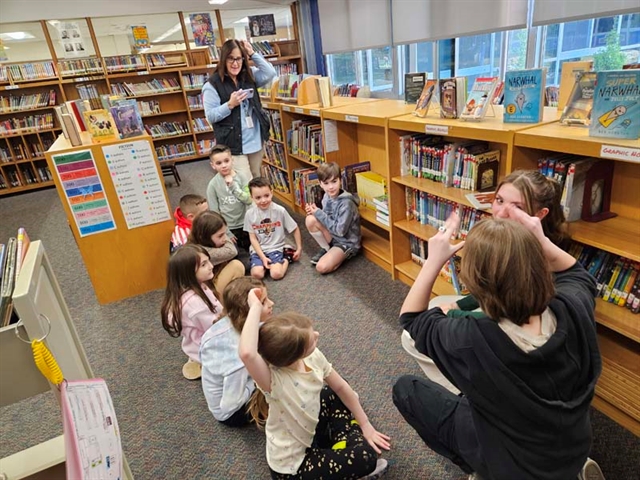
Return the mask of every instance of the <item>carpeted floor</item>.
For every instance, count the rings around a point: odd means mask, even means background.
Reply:
[[[186,359],[180,348],[180,340],[169,337],[160,325],[159,308],[163,292],[158,291],[104,306],[97,304],[89,279],[70,231],[59,199],[54,188],[23,195],[0,199],[0,241],[4,241],[22,226],[26,227],[31,238],[42,240],[51,260],[94,372],[107,380],[114,401],[123,438],[123,446],[135,477],[139,479],[268,479],[263,433],[251,427],[235,431],[218,424],[208,412],[199,381],[189,382],[181,377],[181,367]],[[296,310],[313,318],[320,335],[319,346],[334,366],[359,393],[363,404],[375,426],[392,437],[392,451],[384,455],[392,464],[386,478],[407,480],[420,479],[456,480],[466,478],[459,469],[427,449],[415,432],[404,423],[391,402],[391,386],[396,378],[405,373],[419,374],[419,368],[402,350],[397,316],[408,287],[393,281],[387,273],[360,256],[332,275],[321,277],[309,264],[309,257],[317,248],[303,228],[304,252],[301,262],[292,266],[284,280],[279,282],[268,281],[269,296],[275,301],[275,311]],[[60,434],[62,430],[54,395],[45,394],[0,410],[0,458]],[[594,446],[591,456],[599,462],[608,480],[640,479],[640,440],[598,412],[593,411]],[[180,187],[168,186],[171,203],[174,207],[183,194],[204,192],[211,173],[207,161],[179,165],[183,182]],[[295,217],[301,226],[303,218]]]

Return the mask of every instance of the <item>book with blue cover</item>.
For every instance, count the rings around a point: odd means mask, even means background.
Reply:
[[[628,139],[636,139],[640,137],[640,70],[622,70],[618,71],[605,71],[597,73],[593,106],[589,131],[589,136]]]
[[[506,123],[536,123],[542,120],[544,104],[546,69],[540,68],[538,69],[532,69],[512,71],[507,71],[505,75],[504,90],[504,110],[503,121]]]

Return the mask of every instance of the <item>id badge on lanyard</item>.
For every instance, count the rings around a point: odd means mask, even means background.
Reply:
[[[250,129],[254,128],[254,123],[252,118],[252,114],[253,106],[248,102],[247,101],[247,106],[245,109],[245,117],[244,115],[245,126]]]

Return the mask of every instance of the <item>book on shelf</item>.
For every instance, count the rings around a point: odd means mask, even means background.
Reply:
[[[585,185],[588,171],[594,165],[594,160],[589,158],[585,158],[576,160],[570,163],[568,167],[561,200],[561,205],[567,222],[571,222],[580,220],[582,213],[582,208]]]
[[[593,105],[593,98],[595,89],[596,77],[596,72],[588,72],[578,73],[578,77],[560,117],[560,123],[564,125],[578,125],[589,126],[591,122],[591,116]]]
[[[131,138],[142,135],[146,132],[144,126],[136,101],[132,99],[124,100],[125,99],[119,101],[109,109],[112,116],[121,139]]]
[[[360,205],[375,211],[376,207],[373,201],[373,198],[387,194],[387,183],[385,177],[373,171],[366,171],[355,174],[357,187],[357,193],[360,200]]]
[[[0,322],[1,320],[4,327],[6,319],[10,316],[10,311],[12,307],[12,295],[15,287],[17,251],[17,241],[16,237],[10,237],[4,249],[4,265],[2,273],[2,279],[0,285]]]
[[[357,188],[356,173],[367,172],[371,170],[371,165],[369,161],[365,161],[357,163],[344,166],[341,170],[341,185],[343,190],[348,192],[352,194],[357,194],[358,192]]]
[[[55,89],[50,89],[49,92],[42,92],[34,94],[24,95],[14,95],[4,96],[0,95],[0,113],[10,113],[56,105],[56,101],[57,95]]]
[[[503,101],[504,108],[503,119],[504,123],[537,123],[542,120],[544,105],[546,71],[545,67],[544,68],[532,69],[512,71],[507,71],[505,75],[504,100]]]
[[[20,227],[17,234],[16,241],[16,265],[15,270],[16,282],[20,272],[23,262],[30,244],[30,240],[25,228]]]
[[[597,72],[592,114],[592,119],[589,129],[589,136],[598,137],[633,139],[640,137],[640,70],[621,70],[619,71],[609,71]]]
[[[321,108],[329,107],[333,105],[333,98],[331,85],[331,81],[329,77],[319,77],[315,79],[318,98]]]
[[[553,107],[558,107],[558,102],[559,88],[556,86],[547,86],[545,90],[545,94],[546,106]]]
[[[93,143],[102,143],[118,139],[119,137],[115,126],[115,122],[110,112],[105,109],[99,109],[95,110],[88,110],[83,112],[85,123],[87,130],[91,135]]]
[[[408,73],[404,75],[404,95],[405,103],[410,104],[416,104],[420,98],[426,84],[426,73],[423,72],[419,73]]]
[[[561,77],[558,95],[558,110],[562,111],[566,105],[573,88],[579,77],[584,72],[590,72],[593,67],[593,60],[585,60],[581,61],[563,62],[561,68]]]
[[[427,80],[418,99],[416,103],[416,107],[413,113],[415,115],[422,118],[426,117],[427,114],[437,88],[437,84],[436,80]]]
[[[308,204],[315,204],[318,208],[322,207],[322,200],[324,193],[319,183],[317,173],[317,169],[313,167],[307,168],[293,169],[294,200],[296,204],[303,208]]]
[[[471,120],[478,120],[484,118],[491,103],[498,81],[498,77],[478,77],[475,81],[464,108],[460,115],[460,119]]]
[[[439,81],[440,95],[440,114],[441,118],[453,119],[458,118],[466,102],[466,77],[452,77],[454,78],[442,79]]]
[[[487,210],[491,208],[495,197],[495,191],[487,192],[481,192],[477,191],[475,192],[466,194],[465,197],[471,204],[475,208],[479,210]]]
[[[491,99],[491,103],[494,105],[499,105],[503,104],[504,94],[504,83],[503,81],[499,81],[494,92],[493,98]]]
[[[69,140],[72,146],[78,146],[82,144],[79,131],[76,124],[73,120],[73,116],[68,113],[62,113],[61,116],[62,121],[61,124],[63,131],[65,135]]]
[[[84,119],[83,113],[91,109],[88,101],[84,100],[73,100],[65,102],[66,112],[70,114],[78,131],[81,132],[87,131]]]

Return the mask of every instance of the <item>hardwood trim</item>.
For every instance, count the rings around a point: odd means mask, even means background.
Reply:
[[[57,70],[57,66],[58,60],[52,40],[47,26],[47,21],[41,20],[40,22],[46,42],[50,51],[51,56],[52,60],[56,66],[56,72]]]
[[[216,18],[218,26],[219,34],[221,45],[222,46],[226,40],[224,33],[224,29],[221,17],[220,10],[215,10],[216,14]]]
[[[99,58],[102,64],[103,68],[104,71],[105,68],[104,61],[102,58],[99,47],[96,35],[93,27],[92,22],[90,17],[85,17],[90,35],[92,43],[93,44],[96,56],[97,57]]]
[[[185,47],[187,52],[188,52],[192,49],[190,49],[190,44],[186,27],[184,20],[184,15],[182,11],[179,11],[178,14],[180,22],[184,40],[185,40]]]

